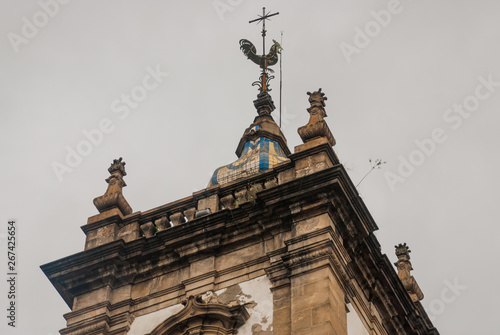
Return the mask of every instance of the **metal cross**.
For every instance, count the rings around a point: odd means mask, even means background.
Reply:
[[[260,23],[261,20],[263,24],[262,30],[263,44],[263,56],[265,56],[265,40],[266,32],[267,32],[265,28],[265,21],[269,19],[271,17],[279,14],[279,12],[274,13],[272,14],[268,14],[270,13],[269,11],[266,15],[265,8],[264,6],[262,9],[262,16],[259,15],[259,18],[249,21],[249,23],[257,22],[257,24]]]

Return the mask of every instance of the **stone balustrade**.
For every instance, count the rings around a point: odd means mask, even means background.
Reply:
[[[222,210],[234,210],[242,206],[251,206],[256,204],[259,192],[290,181],[297,178],[331,167],[339,163],[334,151],[326,140],[318,140],[297,146],[294,153],[289,156],[290,160],[279,165],[268,171],[241,180],[237,180],[223,185],[217,185],[198,191],[187,197],[144,212],[136,212],[125,215],[117,208],[111,208],[89,218],[87,224],[81,228],[87,235],[85,249],[93,248],[120,239],[126,242],[141,238],[152,238],[158,233],[182,225],[189,224],[207,215],[216,213]]]

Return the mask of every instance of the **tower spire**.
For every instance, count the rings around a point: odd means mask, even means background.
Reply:
[[[246,56],[261,67],[262,71],[258,81],[252,82],[252,86],[259,86],[260,93],[270,91],[269,85],[269,81],[275,77],[269,74],[275,72],[267,67],[277,64],[278,56],[281,50],[281,46],[277,41],[273,40],[273,44],[270,49],[267,55],[265,53],[265,39],[267,30],[265,28],[265,21],[271,17],[279,14],[279,12],[271,14],[266,12],[263,6],[262,15],[255,19],[248,22],[251,23],[255,22],[259,23],[262,22],[262,29],[261,33],[263,41],[262,40],[263,45],[262,56],[257,55],[257,51],[254,45],[249,41],[245,39],[241,39],[239,43],[240,44],[240,48]]]
[[[257,24],[261,22],[263,23],[262,29],[261,34],[262,32],[263,44],[263,51],[262,49],[263,54],[261,55],[265,56],[265,38],[267,30],[265,28],[265,21],[270,19],[268,18],[279,14],[279,12],[274,13],[272,14],[268,14],[270,13],[269,11],[266,15],[265,11],[265,7],[263,7],[262,10],[262,16],[258,15],[260,16],[256,19],[249,21],[249,23],[257,22]]]
[[[253,102],[258,114],[251,125],[245,130],[236,150],[237,160],[232,163],[217,168],[210,179],[209,186],[222,185],[270,170],[279,164],[289,161],[288,157],[291,153],[288,147],[285,137],[271,115],[275,107],[274,103],[269,93],[269,81],[275,77],[269,74],[274,72],[268,67],[278,63],[281,47],[279,43],[274,40],[267,56],[265,52],[265,42],[266,32],[265,21],[271,17],[279,14],[278,12],[271,14],[263,8],[262,13],[257,19],[248,22],[262,23],[263,54],[257,54],[257,49],[250,41],[243,39],[239,40],[240,48],[246,57],[261,67],[262,71],[258,81],[254,82],[251,86],[258,85],[260,91]]]

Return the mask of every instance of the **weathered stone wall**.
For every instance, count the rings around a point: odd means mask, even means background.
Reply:
[[[180,303],[175,305],[161,309],[139,317],[135,319],[131,326],[130,330],[128,331],[127,335],[141,335],[148,334],[162,322],[165,320],[181,311],[185,307]]]
[[[225,306],[221,313],[230,313],[239,323],[239,334],[258,335],[347,334],[355,322],[369,334],[387,335],[422,334],[438,334],[428,330],[432,325],[417,310],[373,234],[377,227],[329,144],[321,140],[312,140],[296,148],[289,161],[267,172],[249,178],[196,192],[191,196],[142,213],[138,212],[124,216],[112,209],[89,219],[88,224],[82,227],[87,236],[86,251],[46,265],[42,268],[73,311],[66,314],[67,326],[61,333],[65,335],[143,335],[154,330],[155,335],[161,334],[161,327],[169,318],[176,317],[185,310],[181,302],[189,300],[196,312],[205,307],[200,301],[195,301],[190,297],[202,297],[209,309]],[[355,307],[347,314],[346,303]]]
[[[238,329],[238,334],[245,335],[252,335],[259,334],[263,335],[272,334],[273,322],[273,296],[270,289],[272,285],[267,276],[262,276],[257,278],[222,289],[215,292],[211,291],[206,292],[202,297],[205,301],[216,301],[223,304],[239,304],[245,306],[250,316],[246,323]],[[148,334],[165,320],[179,312],[185,307],[181,304],[177,304],[137,317],[133,322],[127,335],[141,335]]]

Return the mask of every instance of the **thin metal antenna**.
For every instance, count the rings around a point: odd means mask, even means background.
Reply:
[[[282,61],[283,49],[281,50],[280,59],[280,95],[279,100],[280,98],[279,117],[279,126],[281,130],[281,125],[282,107]],[[283,31],[281,31],[281,36],[280,45],[283,46]]]

